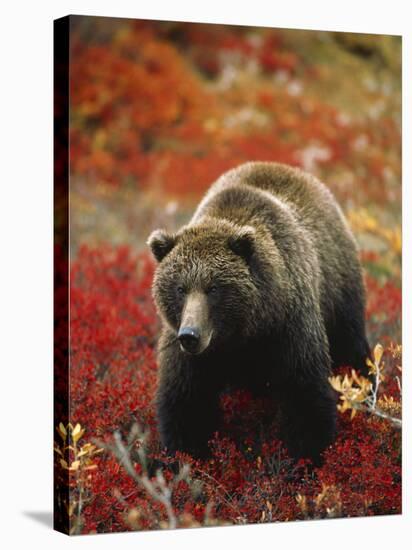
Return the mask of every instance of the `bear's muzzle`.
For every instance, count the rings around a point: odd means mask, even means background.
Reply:
[[[192,354],[200,354],[209,346],[213,332],[209,318],[209,307],[206,294],[200,291],[192,291],[187,296],[183,310],[181,322],[178,334],[178,339],[182,350]]]

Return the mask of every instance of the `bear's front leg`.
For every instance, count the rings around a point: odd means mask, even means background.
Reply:
[[[161,360],[159,385],[156,400],[159,432],[162,446],[172,455],[177,451],[185,452],[197,458],[206,457],[209,453],[208,442],[218,428],[220,415],[219,408],[219,391],[213,381],[213,375],[207,371],[207,366],[186,358],[177,351],[165,354]]]

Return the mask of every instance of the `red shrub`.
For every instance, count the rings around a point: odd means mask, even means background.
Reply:
[[[152,424],[151,399],[153,395],[155,381],[154,338],[157,322],[150,294],[153,267],[147,256],[133,257],[127,248],[93,250],[83,247],[71,269],[70,316],[70,382],[71,416],[88,428],[89,435],[105,434],[135,419],[145,424]]]
[[[228,523],[242,523],[297,519],[306,517],[298,503],[299,495],[312,500],[322,518],[320,493],[325,485],[328,489],[327,497],[339,503],[339,515],[348,516],[399,513],[401,505],[400,494],[400,435],[384,422],[358,414],[352,422],[347,415],[340,417],[339,439],[326,451],[324,467],[312,470],[304,461],[293,465],[276,434],[276,410],[271,410],[264,400],[253,399],[247,391],[222,395],[224,422],[221,432],[211,441],[212,459],[204,461],[196,461],[182,454],[181,460],[192,465],[192,477],[203,482],[200,499],[194,495],[185,481],[180,482],[174,492],[173,503],[182,525],[203,524],[206,513]],[[93,250],[83,246],[71,268],[70,377],[71,419],[86,428],[85,439],[90,440],[97,437],[102,441],[110,441],[115,430],[119,430],[126,436],[134,420],[150,430],[150,448],[153,455],[167,464],[169,460],[159,451],[153,405],[156,377],[154,346],[157,322],[150,294],[153,265],[145,254],[135,255],[126,248],[115,249],[107,247]],[[95,458],[96,469],[90,473],[91,480],[82,514],[83,532],[119,531],[134,528],[153,529],[166,520],[164,509],[138,486],[108,451]],[[395,384],[389,388],[396,399],[400,398]],[[167,480],[174,476],[165,464],[164,473]],[[388,394],[389,383],[383,390]],[[141,467],[135,462],[136,472]]]

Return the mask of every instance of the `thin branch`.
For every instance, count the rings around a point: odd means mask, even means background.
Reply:
[[[124,467],[128,473],[136,483],[146,490],[149,495],[163,506],[166,512],[168,519],[169,528],[173,529],[177,527],[177,521],[171,501],[172,492],[168,488],[163,476],[160,471],[157,472],[155,484],[150,480],[146,473],[142,475],[138,475],[134,468],[128,451],[123,443],[119,432],[114,432],[114,445],[99,444],[112,452]]]

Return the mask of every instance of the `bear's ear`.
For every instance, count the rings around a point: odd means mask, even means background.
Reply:
[[[232,251],[236,254],[242,257],[248,261],[251,257],[255,249],[255,228],[248,226],[244,226],[235,233],[229,237],[229,246]]]
[[[149,237],[147,243],[157,261],[161,262],[164,257],[172,250],[176,243],[176,236],[168,234],[165,230],[155,230]]]

